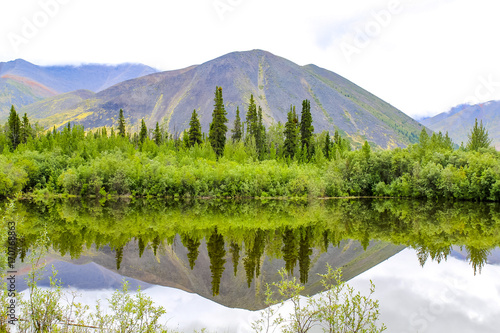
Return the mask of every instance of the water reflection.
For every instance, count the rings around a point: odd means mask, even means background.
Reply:
[[[46,230],[53,247],[61,256],[68,254],[72,259],[87,258],[109,268],[114,266],[120,273],[152,283],[174,286],[212,297],[219,295],[220,301],[235,307],[237,302],[246,302],[240,286],[255,287],[250,293],[258,299],[246,308],[259,308],[261,303],[258,296],[260,284],[276,279],[276,271],[282,266],[291,274],[297,275],[302,283],[310,285],[308,292],[314,292],[317,272],[323,272],[325,262],[343,267],[346,278],[357,275],[408,246],[416,249],[418,261],[423,266],[429,258],[439,262],[451,255],[453,246],[459,247],[469,261],[474,273],[479,272],[487,260],[489,253],[500,245],[500,205],[496,203],[445,202],[441,203],[410,200],[372,200],[347,199],[343,200],[317,200],[312,202],[275,200],[271,201],[249,200],[233,201],[199,200],[167,201],[149,200],[100,202],[83,202],[76,200],[37,202],[22,201],[19,210],[26,221],[16,229],[23,239],[18,248],[21,259],[42,230]],[[240,300],[227,301],[231,292]],[[202,281],[209,280],[209,291]],[[225,274],[226,268],[233,269]]]

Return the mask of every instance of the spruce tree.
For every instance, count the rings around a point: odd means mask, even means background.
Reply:
[[[156,126],[153,134],[155,143],[159,146],[162,142],[162,133],[159,126],[158,122],[156,122]]]
[[[476,117],[474,126],[471,131],[468,135],[468,141],[466,147],[467,150],[472,150],[477,151],[481,148],[488,148],[493,140],[489,138],[488,130],[487,132],[486,128],[482,125],[482,119],[479,126]]]
[[[119,116],[118,133],[119,136],[124,137],[126,136],[126,124],[122,109],[120,109]]]
[[[298,135],[298,121],[297,116],[295,112],[295,107],[290,106],[290,110],[287,115],[287,121],[285,124],[284,135],[285,137],[283,149],[283,154],[285,158],[293,159],[297,151]]]
[[[246,116],[247,130],[247,138],[253,137],[255,138],[257,132],[258,124],[258,119],[257,108],[252,94],[250,98],[248,109]]]
[[[188,134],[189,140],[188,147],[192,147],[197,144],[200,145],[202,142],[202,140],[201,125],[197,115],[196,110],[193,110],[192,116],[189,124],[190,126]]]
[[[212,122],[209,129],[209,141],[212,147],[218,158],[223,155],[226,138],[227,126],[226,124],[228,120],[226,117],[227,112],[224,107],[223,99],[222,94],[222,87],[216,87],[214,102],[215,100],[214,110],[212,116]]]
[[[20,130],[21,132],[21,122],[17,113],[13,105],[12,104],[8,120],[8,131],[7,136],[9,140],[11,147],[12,150],[15,150],[19,144],[20,143],[21,135]]]
[[[325,141],[323,149],[324,156],[329,160],[331,159],[330,154],[331,144],[330,133],[327,131],[325,139]]]
[[[25,143],[29,140],[27,139],[33,137],[33,131],[30,123],[26,113],[24,113],[24,114],[20,130],[20,143]]]
[[[144,143],[144,142],[148,136],[148,130],[146,125],[144,119],[142,119],[141,124],[141,128],[139,134],[139,139],[140,143]]]
[[[232,135],[232,141],[235,142],[240,141],[242,137],[242,125],[240,116],[239,107],[237,107],[236,113],[236,117],[234,123],[232,131],[231,129]]]
[[[310,100],[304,100],[302,104],[302,108],[300,128],[301,138],[301,143],[302,149],[305,153],[307,160],[310,160],[314,152],[313,135],[314,128],[312,124],[312,116],[310,110]]]

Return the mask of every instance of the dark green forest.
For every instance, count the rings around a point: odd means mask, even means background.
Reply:
[[[262,110],[251,96],[248,109],[241,116],[238,108],[235,123],[228,124],[221,88],[217,87],[215,93],[213,119],[208,133],[202,133],[197,112],[193,111],[189,128],[182,132],[168,133],[158,122],[154,128],[147,128],[144,119],[140,129],[134,131],[127,126],[126,111],[120,110],[117,129],[105,128],[86,130],[81,126],[68,123],[61,128],[46,130],[31,122],[26,115],[20,116],[12,106],[8,122],[0,129],[0,196],[9,197],[20,191],[27,196],[92,196],[99,197],[122,196],[147,197],[315,197],[382,196],[420,198],[440,198],[481,201],[500,201],[500,154],[489,146],[488,133],[480,123],[470,130],[469,141],[458,148],[446,134],[422,131],[419,142],[402,149],[382,150],[365,142],[362,147],[353,147],[348,137],[338,131],[315,133],[308,100],[303,101],[300,113],[291,105],[286,124],[276,123],[266,128],[263,124]]]

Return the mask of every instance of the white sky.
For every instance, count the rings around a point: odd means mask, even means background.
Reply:
[[[110,63],[135,62],[166,70],[176,69],[204,62],[233,51],[263,49],[302,65],[312,63],[340,74],[414,117],[433,115],[465,102],[482,102],[500,98],[500,18],[500,3],[496,0],[365,0],[346,1],[332,0],[287,1],[241,0],[119,0],[30,0],[14,1],[0,0],[0,62],[21,58],[39,65],[94,63]]]

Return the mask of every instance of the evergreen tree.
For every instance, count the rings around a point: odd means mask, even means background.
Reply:
[[[118,133],[119,136],[124,137],[126,136],[126,124],[124,116],[123,111],[124,110],[120,109],[119,116]]]
[[[226,115],[227,113],[224,107],[223,99],[222,94],[222,87],[216,87],[215,96],[214,102],[215,100],[214,110],[212,116],[212,122],[209,129],[209,141],[212,147],[218,158],[223,155],[226,138],[227,126],[226,124],[228,120],[227,121]]]
[[[141,128],[139,134],[139,140],[141,144],[144,143],[144,142],[148,136],[148,130],[146,125],[144,119],[142,119],[141,124]]]
[[[210,267],[212,275],[212,290],[213,296],[219,295],[221,278],[223,272],[225,268],[224,266],[226,261],[224,258],[226,254],[224,246],[224,240],[222,235],[218,233],[217,228],[215,229],[209,238],[207,242],[207,250],[210,261]]]
[[[262,108],[259,105],[258,110],[258,119],[256,128],[255,133],[255,138],[256,146],[259,157],[259,159],[263,160],[266,152],[265,142],[266,140],[265,126],[263,124]]]
[[[195,265],[195,263],[199,254],[199,247],[201,243],[200,240],[193,238],[186,234],[186,235],[182,236],[181,239],[182,244],[185,246],[188,251],[187,255],[189,263],[191,270],[193,270]]]
[[[196,110],[193,110],[192,116],[189,124],[190,126],[188,134],[189,140],[189,144],[188,142],[189,147],[193,147],[196,144],[200,145],[202,142],[202,140],[201,125],[197,115]]]
[[[295,112],[295,107],[290,106],[290,110],[287,115],[287,121],[285,124],[284,135],[285,137],[283,149],[283,157],[293,159],[297,152],[298,144],[298,120],[297,116]]]
[[[239,107],[237,107],[236,113],[236,117],[234,123],[232,131],[231,129],[232,135],[232,141],[235,142],[240,141],[242,137],[242,125],[240,116]]]
[[[25,143],[29,140],[27,139],[33,137],[33,130],[30,123],[26,113],[25,113],[23,117],[23,118],[20,130],[20,143]]]
[[[285,267],[287,272],[291,275],[293,275],[294,268],[296,264],[298,257],[298,246],[296,237],[293,229],[286,227],[282,235],[283,241],[283,246],[281,250],[282,252],[282,257],[285,262]]]
[[[330,133],[328,131],[326,134],[325,141],[323,149],[324,156],[329,160],[331,159],[330,155],[331,145]]]
[[[156,126],[153,135],[155,143],[159,146],[162,142],[162,133],[159,126],[158,122],[156,122]]]
[[[250,98],[248,109],[246,116],[247,130],[247,138],[253,137],[255,139],[256,134],[258,125],[258,119],[257,108],[252,94]]]
[[[474,126],[471,131],[468,135],[468,141],[466,147],[467,150],[472,150],[477,151],[481,148],[488,148],[493,140],[489,138],[488,130],[487,132],[486,128],[482,125],[482,119],[479,126],[476,117]]]
[[[12,151],[16,149],[20,142],[21,136],[21,122],[19,116],[16,111],[13,105],[12,105],[9,116],[8,121],[8,131],[7,136],[9,140],[11,147]]]
[[[240,252],[240,248],[238,244],[233,242],[231,242],[229,250],[231,254],[232,258],[233,268],[234,276],[238,275],[237,274],[238,267],[240,255],[239,252]]]
[[[300,128],[301,138],[301,146],[308,161],[309,161],[314,153],[314,145],[312,140],[313,136],[314,128],[312,124],[312,117],[310,109],[310,100],[304,100],[302,104],[302,108]]]
[[[313,253],[311,243],[311,238],[312,228],[310,226],[300,229],[300,236],[298,256],[299,266],[300,282],[305,285],[308,281],[308,276],[310,268],[311,261],[310,257]]]

